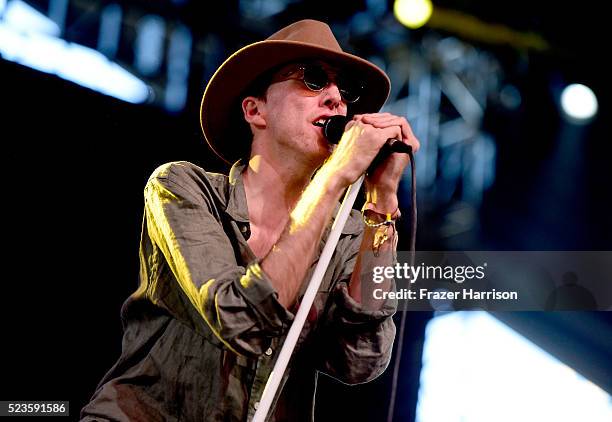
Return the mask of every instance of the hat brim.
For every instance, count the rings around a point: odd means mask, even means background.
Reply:
[[[390,89],[390,81],[386,74],[378,67],[366,60],[354,55],[302,42],[283,40],[265,40],[246,46],[235,53],[224,62],[210,79],[203,96],[200,109],[201,125],[205,138],[212,150],[222,159],[230,164],[242,156],[249,147],[250,139],[235,139],[235,129],[239,123],[235,121],[232,108],[239,97],[260,75],[280,65],[300,60],[313,59],[322,60],[337,66],[350,69],[354,74],[361,78],[364,84],[364,91],[358,102],[350,105],[350,114],[372,113],[378,112],[387,99]]]

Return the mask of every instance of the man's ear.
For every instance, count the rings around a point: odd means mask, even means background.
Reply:
[[[261,99],[251,96],[242,99],[242,108],[245,121],[249,124],[259,128],[266,128],[266,121],[265,116],[263,112],[262,107],[264,103]]]

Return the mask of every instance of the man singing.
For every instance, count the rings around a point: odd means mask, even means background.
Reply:
[[[124,328],[122,355],[100,383],[90,403],[82,409],[82,420],[145,421],[247,421],[253,417],[271,370],[326,239],[344,189],[365,172],[389,137],[399,139],[417,151],[419,144],[405,118],[378,112],[388,96],[390,84],[386,73],[368,61],[343,52],[328,26],[318,21],[306,20],[287,26],[265,40],[244,47],[227,59],[210,79],[202,100],[201,121],[205,138],[213,151],[229,163],[236,161],[227,176],[208,172],[186,161],[164,164],[153,173],[145,187],[145,211],[140,249],[140,288],[126,300],[121,312]],[[321,371],[349,384],[368,382],[381,374],[389,362],[395,333],[392,317],[397,303],[391,300],[376,300],[370,295],[374,266],[393,266],[397,237],[394,222],[399,215],[397,189],[409,156],[393,153],[366,176],[366,200],[362,213],[352,210],[312,307],[268,419],[274,421],[311,421],[317,372]],[[348,115],[351,119],[339,144],[333,148],[324,135],[322,123],[333,115]],[[393,279],[386,279],[375,288],[394,289]]]

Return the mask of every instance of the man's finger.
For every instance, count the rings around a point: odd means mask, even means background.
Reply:
[[[378,128],[383,128],[391,126],[400,126],[402,133],[402,140],[408,140],[412,137],[414,137],[412,130],[408,122],[404,118],[392,115],[386,116],[364,115],[362,119],[363,122],[371,125]]]

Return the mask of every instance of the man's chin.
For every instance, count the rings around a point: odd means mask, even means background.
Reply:
[[[309,162],[310,162],[313,169],[316,169],[323,165],[327,159],[328,159],[332,152],[332,150],[326,147],[327,148],[322,148],[317,152],[319,153],[312,153],[309,158]]]

